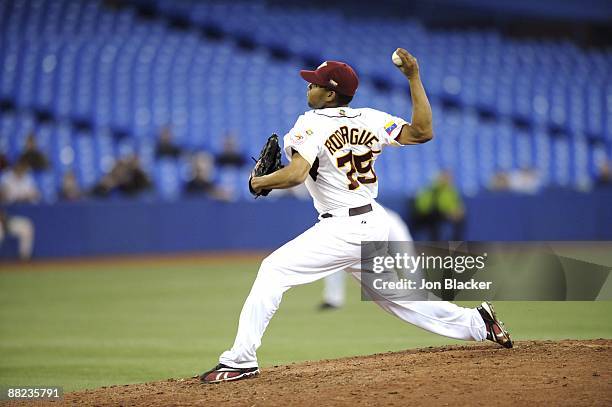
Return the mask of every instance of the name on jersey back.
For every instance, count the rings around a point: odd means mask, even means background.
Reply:
[[[354,145],[363,145],[371,149],[374,143],[379,141],[378,137],[369,130],[360,128],[350,128],[347,126],[343,126],[339,128],[326,139],[324,145],[332,156],[337,151],[341,149],[347,144]]]

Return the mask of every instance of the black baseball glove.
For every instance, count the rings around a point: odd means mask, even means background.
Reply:
[[[255,192],[251,186],[251,178],[270,174],[282,168],[281,161],[281,151],[277,134],[273,134],[268,139],[261,151],[259,156],[249,178],[249,190],[255,197],[262,196],[266,196],[272,191],[269,189],[262,190],[258,193]]]

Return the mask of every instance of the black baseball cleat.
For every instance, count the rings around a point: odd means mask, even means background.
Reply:
[[[328,302],[324,302],[320,304],[318,308],[321,312],[322,311],[336,310],[340,308],[340,306],[335,305]]]
[[[203,383],[213,384],[228,381],[234,381],[248,378],[256,376],[260,373],[258,367],[250,368],[235,368],[222,364],[218,364],[216,367],[200,375],[200,381]]]
[[[487,339],[497,343],[506,348],[512,348],[513,344],[508,331],[505,328],[503,322],[497,319],[494,309],[491,303],[486,301],[481,304],[477,309],[486,325],[487,331]]]

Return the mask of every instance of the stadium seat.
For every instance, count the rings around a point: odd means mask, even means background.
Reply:
[[[388,59],[395,46],[404,44],[417,56],[434,110],[435,145],[425,145],[418,154],[410,150],[390,153],[380,160],[380,176],[390,181],[381,194],[414,193],[441,168],[452,169],[462,190],[470,194],[487,187],[495,171],[535,164],[549,183],[582,188],[595,169],[596,150],[612,155],[612,112],[611,53],[599,50],[584,50],[567,41],[516,40],[490,29],[429,29],[416,20],[347,17],[336,11],[276,8],[262,1],[216,2],[154,0],[145,4],[156,12],[156,18],[141,18],[135,7],[109,8],[103,2],[68,0],[28,0],[0,2],[1,39],[0,56],[0,101],[9,101],[12,107],[0,111],[0,148],[14,158],[22,147],[26,133],[34,128],[51,157],[55,175],[42,183],[60,182],[59,174],[74,166],[80,184],[88,187],[122,154],[129,150],[138,153],[145,167],[153,172],[162,197],[175,200],[180,194],[181,172],[177,163],[156,163],[152,153],[160,127],[171,125],[177,142],[188,149],[220,150],[224,133],[234,131],[249,154],[255,155],[270,132],[286,133],[305,109],[305,85],[297,71],[305,65],[329,59],[348,60],[362,78],[354,106],[369,106],[406,117],[411,109],[405,80]],[[241,174],[224,174],[223,183],[242,189]],[[38,125],[36,111],[51,115],[52,123]]]

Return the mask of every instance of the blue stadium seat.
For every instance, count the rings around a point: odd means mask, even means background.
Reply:
[[[162,199],[171,201],[177,199],[181,196],[184,182],[180,175],[180,170],[179,161],[164,159],[157,162],[154,169],[153,177],[159,195]]]
[[[48,203],[53,202],[56,200],[58,192],[58,187],[60,184],[60,180],[56,179],[55,173],[52,171],[46,171],[42,172],[36,172],[33,174],[37,186],[41,196],[42,201]]]
[[[0,30],[0,100],[10,100],[17,112],[0,112],[0,147],[12,157],[19,153],[28,130],[37,129],[53,163],[55,176],[44,182],[59,182],[59,174],[73,166],[82,185],[91,185],[125,151],[138,152],[146,168],[153,170],[166,198],[175,199],[181,175],[179,164],[156,164],[152,155],[158,131],[162,126],[171,125],[178,143],[190,149],[220,150],[224,132],[235,131],[248,152],[256,155],[265,137],[274,131],[282,135],[290,129],[298,115],[305,111],[305,84],[298,74],[301,59],[345,59],[355,66],[361,78],[360,90],[353,105],[368,106],[406,116],[411,108],[405,80],[388,59],[396,44],[405,44],[419,59],[423,78],[434,108],[435,144],[422,146],[418,154],[411,151],[386,153],[379,163],[386,193],[413,193],[442,168],[452,169],[463,192],[470,193],[487,186],[496,170],[535,164],[551,184],[583,187],[593,171],[596,154],[612,154],[612,53],[604,50],[584,50],[567,41],[509,39],[495,30],[430,30],[417,21],[346,17],[336,11],[274,8],[263,2],[215,2],[155,0],[146,4],[156,6],[161,18],[141,19],[133,7],[112,9],[97,1],[57,0],[0,1],[0,21],[7,22]],[[212,42],[198,30],[204,24],[218,27],[226,36]],[[37,125],[34,111],[50,112],[59,124]],[[177,30],[164,17],[181,18],[195,25]],[[269,55],[271,50],[288,52],[288,60],[279,60]],[[237,46],[237,39],[254,42],[255,49],[247,50]],[[123,133],[118,140],[112,131]]]

